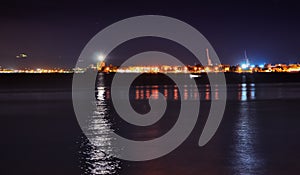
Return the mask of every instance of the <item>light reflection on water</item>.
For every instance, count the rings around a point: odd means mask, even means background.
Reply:
[[[257,174],[262,173],[266,164],[266,160],[259,151],[258,145],[260,145],[260,141],[257,137],[261,131],[258,131],[259,127],[257,121],[257,115],[255,109],[251,110],[251,103],[260,100],[267,100],[281,98],[296,98],[300,97],[299,85],[276,85],[244,84],[238,84],[228,85],[228,100],[237,101],[238,107],[237,106],[238,113],[229,114],[235,116],[230,121],[234,128],[232,133],[234,141],[232,146],[230,163],[233,164],[228,168],[236,174]],[[119,170],[121,171],[121,161],[117,160],[111,153],[113,148],[112,145],[112,139],[109,133],[114,132],[111,128],[111,121],[108,120],[110,113],[107,103],[111,96],[109,87],[102,85],[97,89],[97,109],[94,114],[90,119],[89,131],[93,136],[94,145],[88,144],[82,153],[85,158],[83,164],[84,174],[118,174]],[[133,86],[129,95],[130,99],[134,101],[146,100],[153,96],[155,100],[160,92],[165,96],[167,100],[178,101],[183,97],[183,100],[201,100],[203,101],[218,100],[221,88],[218,86],[211,86],[207,84],[197,86],[183,85],[183,94],[180,93],[176,85]],[[119,95],[124,96],[128,93],[120,87]],[[204,162],[194,162],[193,167],[185,167],[196,170],[195,164]],[[226,157],[228,152],[221,153],[221,155]],[[159,132],[157,130],[153,130],[145,133]],[[282,90],[283,87],[293,91]],[[195,155],[199,153],[194,151]]]
[[[251,100],[255,100],[256,96],[256,93],[255,84],[251,83],[251,84],[242,83],[244,84],[238,84],[238,100],[243,101]]]
[[[90,174],[95,175],[99,174],[103,175],[108,174],[116,174],[120,167],[120,163],[112,154],[113,150],[112,143],[113,138],[111,138],[111,134],[113,131],[111,128],[111,124],[108,120],[109,111],[106,103],[106,99],[108,92],[105,87],[98,87],[97,96],[97,108],[92,116],[90,117],[88,127],[88,133],[90,140],[84,147],[82,152],[84,159],[82,169],[84,169],[84,174]]]
[[[245,101],[264,100],[287,99],[295,99],[300,98],[300,84],[265,84],[244,83],[240,84],[231,84],[227,85],[227,100],[234,101]],[[153,94],[158,94],[159,91],[165,96],[167,100],[172,100],[176,101],[180,100],[180,96],[182,95],[184,100],[197,100],[206,101],[215,100],[219,100],[220,89],[224,89],[219,87],[221,85],[212,85],[214,86],[208,84],[204,85],[193,86],[189,85],[183,85],[183,94],[180,93],[176,85],[165,85],[143,86],[132,86],[134,93],[130,94],[130,98],[134,97],[135,100],[143,100],[148,99]],[[124,95],[125,91],[123,92],[121,87],[120,89],[120,94]],[[108,88],[108,95],[110,93]],[[199,93],[196,92],[199,91]]]
[[[234,134],[233,138],[235,139],[233,147],[234,147],[232,153],[234,158],[233,165],[236,174],[262,174],[263,172],[264,161],[258,152],[257,144],[258,146],[258,139],[257,137],[259,133],[255,116],[255,110],[249,108],[249,105],[244,102],[242,102],[239,109],[239,113],[238,117],[237,122],[235,122]]]
[[[219,96],[220,90],[219,85],[210,86],[209,83],[205,85],[194,86],[190,85],[183,85],[183,94],[180,93],[176,85],[158,85],[148,86],[150,85],[144,86],[136,86],[132,87],[133,91],[131,92],[130,97],[135,100],[148,100],[152,94],[152,99],[158,99],[159,95],[159,92],[161,92],[167,100],[179,101],[181,95],[183,96],[183,100],[187,101],[190,100],[199,100],[206,101],[215,100],[219,100]],[[243,101],[256,100],[256,84],[247,84],[243,83],[245,84],[240,84],[228,86],[228,100],[234,100]],[[106,93],[106,99],[110,99],[110,89],[106,87],[105,95]],[[125,88],[120,88],[119,92],[121,96],[125,96]]]
[[[111,116],[107,103],[110,98],[110,88],[103,85],[98,85],[96,94],[97,104],[97,108],[92,116],[90,117],[89,122],[88,129],[90,137],[90,141],[82,153],[85,157],[82,168],[85,174],[116,174],[121,169],[120,162],[112,154],[113,150],[111,134],[110,133],[114,131],[111,128],[111,121],[108,120]],[[246,109],[241,107],[241,117],[238,122],[235,130],[237,139],[235,147],[236,166],[239,170],[248,169],[255,169],[257,159],[253,150],[253,133],[251,130],[254,124],[249,121]],[[176,85],[165,85],[161,86],[155,85],[151,86],[147,85],[148,86],[134,86],[130,94],[130,98],[137,101],[142,100],[147,100],[151,96],[156,100],[159,96],[160,91],[166,98],[168,100],[179,101],[181,95]],[[199,86],[183,85],[183,100],[201,100],[210,101],[211,99],[218,100],[219,98],[219,86],[201,85]],[[237,89],[238,91],[237,99],[240,101],[255,100],[255,85],[240,84]],[[125,90],[123,93],[121,88],[120,91],[124,97]]]

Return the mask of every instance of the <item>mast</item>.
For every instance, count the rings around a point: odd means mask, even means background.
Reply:
[[[212,62],[209,55],[209,51],[207,47],[206,50],[206,54],[208,62],[208,66],[212,66]]]
[[[248,67],[250,64],[247,54],[246,50],[245,49],[244,53],[246,64]]]

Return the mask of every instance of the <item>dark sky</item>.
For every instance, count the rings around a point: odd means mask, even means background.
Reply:
[[[300,62],[300,6],[296,1],[276,0],[256,1],[258,0],[220,1],[214,0],[200,1],[125,1],[127,2],[110,0],[100,1],[41,1],[12,1],[0,1],[0,65],[3,67],[17,67],[21,64],[27,64],[34,68],[39,67],[74,67],[81,51],[87,42],[97,33],[102,29],[107,26],[122,19],[139,15],[164,15],[177,18],[188,23],[199,30],[210,42],[215,49],[222,63],[237,64],[241,62],[245,48],[249,57],[254,64],[261,64],[267,62],[275,63],[280,62],[291,63],[296,62]],[[16,55],[23,53],[28,53],[28,58],[24,60],[16,59]]]

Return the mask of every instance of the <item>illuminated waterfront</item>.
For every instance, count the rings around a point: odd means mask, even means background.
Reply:
[[[264,65],[254,65],[247,67],[243,67],[246,65],[237,65],[233,66],[229,65],[202,66],[198,65],[193,66],[189,65],[183,67],[179,66],[171,66],[167,65],[157,66],[146,66],[148,65],[140,66],[132,66],[122,67],[110,65],[108,66],[101,66],[97,67],[92,65],[86,68],[59,69],[43,69],[39,68],[35,69],[0,69],[0,73],[83,73],[89,70],[102,72],[109,73],[168,73],[207,73],[230,72],[243,73],[266,72],[286,72],[291,73],[300,72],[300,64],[266,64]]]

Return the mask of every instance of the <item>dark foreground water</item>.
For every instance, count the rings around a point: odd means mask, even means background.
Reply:
[[[200,85],[199,88],[189,85],[184,86],[184,93],[180,95],[176,85],[135,85],[131,88],[130,97],[133,108],[140,113],[145,113],[150,110],[147,100],[152,93],[154,99],[160,91],[166,98],[168,102],[168,108],[165,115],[158,123],[144,128],[131,126],[118,118],[111,103],[110,87],[99,83],[96,94],[98,101],[94,114],[90,116],[90,133],[97,133],[94,138],[98,144],[93,146],[82,133],[73,111],[71,92],[65,89],[2,89],[0,93],[0,129],[1,133],[0,150],[0,174],[90,174],[165,175],[176,174],[180,175],[217,174],[300,174],[300,83],[287,83],[253,84],[228,84],[228,99],[223,120],[216,134],[210,142],[202,148],[198,146],[199,138],[207,118],[212,98],[218,99],[218,87],[211,87],[207,85]],[[160,136],[168,132],[177,119],[181,95],[186,101],[201,100],[200,114],[197,124],[190,136],[181,146],[171,153],[161,158],[144,162],[130,162],[117,159],[112,155],[109,145],[111,140],[109,133],[115,131],[121,135],[138,140],[149,140]],[[185,120],[190,120],[188,115]],[[125,94],[125,90],[119,92]],[[196,93],[199,89],[200,95]]]

